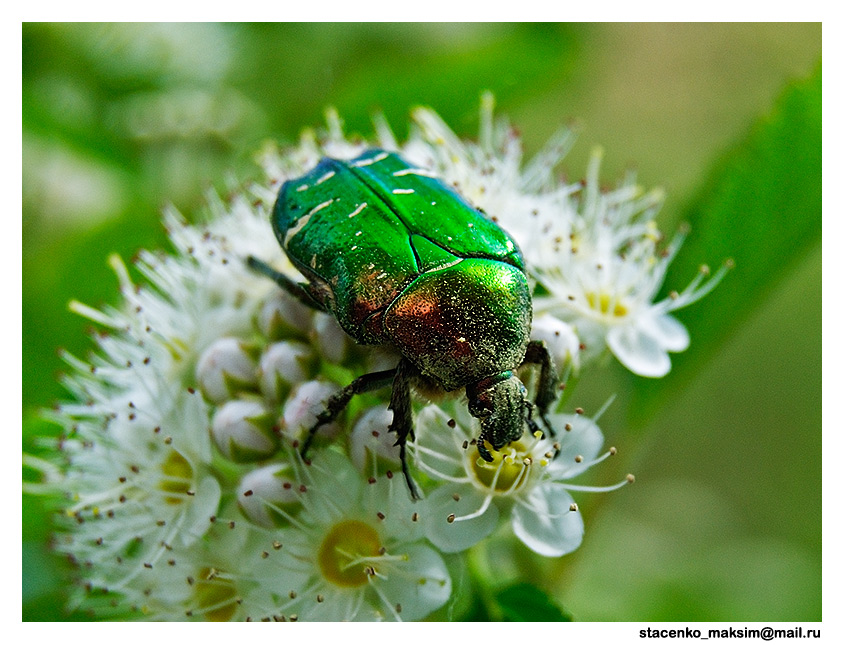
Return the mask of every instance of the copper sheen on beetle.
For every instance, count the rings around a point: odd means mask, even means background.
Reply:
[[[319,428],[335,419],[356,394],[392,385],[390,404],[394,417],[389,431],[396,433],[404,475],[413,496],[418,497],[406,461],[406,440],[414,435],[410,388],[414,382],[453,391],[465,387],[469,412],[481,422],[477,446],[481,458],[492,462],[491,448],[496,451],[521,437],[526,426],[533,432],[539,429],[532,417],[535,407],[545,424],[545,413],[557,394],[557,376],[544,343],[529,340],[532,303],[521,252],[508,234],[428,170],[412,166],[396,154],[374,148],[349,161],[325,158],[307,174],[283,183],[270,218],[279,244],[307,282],[299,283],[250,256],[249,266],[268,276],[304,304],[334,316],[345,332],[359,344],[391,346],[402,355],[396,368],[362,375],[329,400],[303,445],[305,454]],[[533,403],[514,371],[527,362],[541,367],[536,396]]]

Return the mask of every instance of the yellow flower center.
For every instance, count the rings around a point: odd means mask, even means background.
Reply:
[[[231,619],[237,607],[238,596],[234,584],[229,580],[221,576],[220,572],[215,569],[205,568],[200,571],[194,586],[197,608],[193,610],[194,614],[203,616],[206,620],[214,622],[225,622]]]
[[[370,525],[358,520],[346,520],[333,526],[324,539],[318,551],[317,561],[324,578],[335,585],[343,587],[358,587],[366,584],[371,571],[367,559],[379,556],[381,548],[379,535]]]
[[[586,298],[590,308],[599,312],[604,315],[610,314],[615,317],[625,317],[628,313],[628,309],[620,300],[612,296],[607,291],[603,291],[597,294],[592,292],[586,294]]]
[[[186,495],[191,488],[191,484],[193,477],[193,471],[189,463],[182,455],[175,451],[171,451],[167,458],[161,466],[164,477],[160,483],[160,488],[166,492],[175,494],[172,496],[166,496],[165,501],[170,504],[178,504],[184,501]]]
[[[527,447],[520,441],[516,441],[505,447],[500,451],[495,451],[489,443],[485,443],[493,458],[493,462],[486,462],[473,451],[466,451],[471,465],[470,471],[482,486],[495,492],[502,493],[519,489],[527,479],[532,459]]]

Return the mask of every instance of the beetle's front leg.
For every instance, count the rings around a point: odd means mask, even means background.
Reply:
[[[421,498],[411,477],[407,462],[406,451],[406,443],[409,436],[414,439],[412,411],[410,392],[410,380],[418,375],[418,371],[410,362],[403,358],[396,369],[390,403],[388,408],[393,411],[393,419],[389,428],[389,432],[396,432],[397,439],[394,445],[399,446],[402,471],[412,497],[416,500]]]
[[[345,408],[354,395],[372,391],[390,385],[397,373],[398,368],[366,374],[353,380],[350,384],[329,398],[324,409],[317,417],[317,422],[310,428],[300,453],[305,457],[316,434],[320,427],[334,421]]]
[[[557,398],[559,381],[553,361],[544,341],[529,341],[522,364],[534,364],[540,366],[540,373],[537,385],[537,390],[534,403],[541,419],[548,430],[554,437],[554,431],[546,416],[549,407]]]
[[[531,434],[534,435],[541,431],[536,421],[532,418],[535,404],[525,400],[525,420]],[[543,417],[541,417],[550,433],[554,436],[554,432],[547,420]]]
[[[478,452],[482,459],[488,463],[493,462],[493,458],[486,446],[485,443],[487,441],[486,434],[483,430],[482,432],[476,441],[477,447]]]

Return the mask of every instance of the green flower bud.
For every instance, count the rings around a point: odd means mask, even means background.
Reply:
[[[335,384],[319,381],[308,381],[300,385],[295,391],[285,406],[283,415],[284,423],[284,432],[292,439],[302,439],[305,435],[317,422],[317,415],[326,409],[326,403],[331,396],[341,389]],[[319,432],[320,437],[334,437],[339,431],[340,425],[336,421],[320,427]]]
[[[260,403],[255,401],[231,400],[220,407],[215,414],[212,423],[212,436],[216,445],[228,459],[238,462],[248,462],[261,460],[272,456],[278,448],[278,438],[274,430],[276,417]]]
[[[207,400],[213,403],[222,403],[242,391],[255,391],[257,384],[257,375],[254,351],[247,343],[232,337],[223,337],[214,342],[203,352],[198,361],[196,369],[196,379],[200,389]]]
[[[580,364],[579,355],[579,339],[572,326],[556,317],[548,314],[544,314],[535,318],[532,324],[531,339],[544,341],[558,371],[563,371],[567,366],[577,370]]]
[[[263,395],[271,402],[278,402],[286,397],[292,385],[305,381],[312,377],[317,363],[316,357],[312,349],[306,344],[296,341],[282,341],[269,346],[260,358],[258,369],[259,386]]]
[[[395,434],[387,433],[393,418],[393,412],[385,407],[369,408],[357,421],[350,436],[350,456],[353,462],[360,470],[365,470],[371,466],[374,458],[379,462],[387,463],[391,467],[401,467],[399,455],[399,448],[395,445],[397,438]]]
[[[317,315],[314,319],[314,324],[312,333],[313,339],[321,355],[331,362],[336,363],[342,363],[348,351],[349,336],[343,330],[338,323],[335,318],[325,315]]]
[[[271,339],[279,339],[290,336],[304,337],[311,327],[314,316],[314,311],[296,300],[287,293],[281,290],[277,290],[271,294],[263,304],[258,314],[257,325],[262,334]]]

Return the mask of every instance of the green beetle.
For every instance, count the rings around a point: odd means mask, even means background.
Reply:
[[[410,386],[413,382],[452,391],[465,388],[470,413],[480,420],[481,432],[476,444],[481,458],[492,461],[488,445],[495,451],[520,438],[526,426],[533,432],[539,429],[532,416],[535,405],[547,428],[545,413],[557,395],[557,377],[544,343],[529,340],[532,303],[521,252],[508,234],[428,170],[412,166],[396,154],[374,148],[349,161],[325,158],[306,175],[283,183],[270,218],[281,247],[308,282],[298,283],[251,256],[248,265],[269,277],[304,304],[333,315],[345,332],[360,344],[393,346],[402,356],[396,368],[361,376],[329,400],[303,445],[304,454],[318,429],[336,418],[354,395],[389,385],[393,387],[389,407],[395,414],[389,431],[396,433],[404,475],[413,496],[418,497],[406,463],[405,444],[413,432]],[[514,370],[529,362],[540,366],[537,393],[533,404]]]

